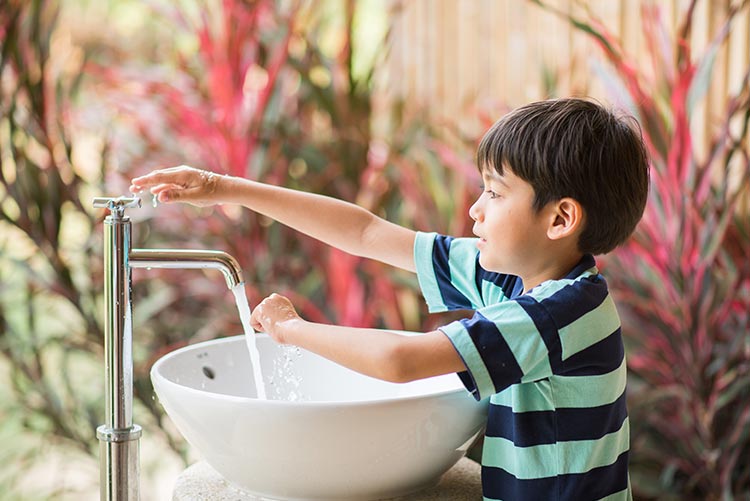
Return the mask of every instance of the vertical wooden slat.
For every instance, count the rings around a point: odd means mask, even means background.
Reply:
[[[727,45],[725,42],[719,50],[715,59],[712,73],[712,77],[706,101],[707,107],[707,112],[705,122],[706,136],[710,139],[710,131],[714,128],[717,117],[723,114],[723,104],[726,98],[727,78]],[[714,0],[709,10],[708,43],[712,41],[720,31],[726,17],[729,4],[729,0]]]
[[[709,2],[698,2],[693,15],[693,22],[690,43],[691,51],[693,59],[697,59],[698,55],[704,52],[710,39],[710,34],[709,13],[710,7]],[[692,117],[691,130],[693,137],[693,146],[698,158],[704,158],[706,154],[708,137],[707,133],[709,129],[704,125],[708,123],[708,111],[707,100],[701,100],[694,110]]]
[[[423,38],[426,27],[423,12],[423,8],[424,4],[423,0],[416,0],[413,2],[404,2],[407,3],[412,3],[411,9],[412,13],[410,21],[410,41],[408,49],[412,51],[411,62],[409,69],[410,71],[404,76],[413,80],[412,91],[408,97],[408,102],[418,107],[422,107],[422,101],[425,95],[423,85],[425,66],[422,59],[424,51],[423,42]]]
[[[745,11],[745,26],[747,27],[746,31],[745,44],[745,69],[750,68],[750,9]],[[750,134],[745,135],[745,145],[750,151]],[[750,196],[748,196],[746,201],[747,208],[750,208]],[[746,210],[745,213],[750,212]]]
[[[487,110],[490,105],[507,104],[513,107],[543,96],[542,70],[545,64],[561,72],[558,87],[559,95],[587,94],[607,101],[607,89],[593,78],[590,66],[592,57],[599,57],[600,50],[588,36],[572,28],[568,22],[523,0],[401,0],[400,19],[395,20],[392,52],[387,60],[389,80],[387,91],[392,93],[392,99],[402,98],[410,107],[423,107],[432,115],[457,121],[464,130],[478,124],[476,107]],[[708,132],[713,125],[707,110],[717,119],[724,109],[728,94],[737,91],[742,77],[750,64],[750,14],[746,10],[716,60],[709,96],[694,112],[693,129],[697,148],[708,139]],[[651,69],[653,64],[643,40],[640,2],[629,0],[588,0],[587,4],[609,29],[619,37],[626,52],[643,68]],[[725,18],[729,0],[702,0],[697,3],[690,43],[694,58],[703,53]],[[691,0],[659,0],[656,4],[661,8],[670,35],[673,39]],[[545,0],[562,11],[573,11],[579,17],[587,16],[578,0]],[[467,102],[477,103],[475,107],[466,107]]]
[[[425,68],[423,83],[427,98],[422,104],[430,108],[437,106],[437,80],[439,77],[437,73],[437,64],[438,56],[437,52],[440,48],[438,44],[438,30],[442,27],[437,24],[437,12],[440,8],[435,5],[438,3],[430,0],[421,0],[422,8],[424,14],[422,18],[425,24],[425,33],[423,45]],[[439,115],[439,108],[437,108],[435,115]]]
[[[619,20],[620,6],[618,2],[614,1],[601,1],[597,2],[592,2],[591,8],[592,12],[616,37],[620,37],[619,28],[620,25]],[[592,70],[592,55],[601,52],[599,48],[590,43],[588,51],[585,55],[584,66],[586,72],[589,78],[588,94],[594,96],[598,96],[602,98],[608,96],[609,89],[606,88],[603,81],[594,77]]]
[[[464,130],[473,135],[480,133],[475,107],[467,108],[467,104],[477,102],[478,95],[477,91],[481,83],[481,70],[482,63],[480,52],[483,48],[480,42],[484,34],[477,32],[482,29],[481,6],[477,1],[461,2],[456,14],[457,22],[456,28],[457,40],[454,56],[457,87],[455,91],[458,99],[458,116],[460,129]]]

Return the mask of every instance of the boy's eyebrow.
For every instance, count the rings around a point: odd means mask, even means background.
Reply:
[[[483,178],[490,181],[494,181],[500,183],[503,187],[508,188],[509,188],[508,184],[504,181],[503,177],[493,171],[485,171],[483,174]]]

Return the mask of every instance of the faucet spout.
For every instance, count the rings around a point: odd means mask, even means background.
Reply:
[[[228,288],[232,289],[243,281],[241,267],[234,257],[223,251],[208,250],[158,249],[132,249],[129,254],[129,268],[154,268],[177,269],[215,269],[221,271],[224,276]]]

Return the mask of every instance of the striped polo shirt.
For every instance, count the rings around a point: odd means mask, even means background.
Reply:
[[[476,239],[447,237],[431,233],[417,233],[414,253],[419,283],[431,312],[464,309],[476,310],[471,318],[457,321],[440,328],[452,342],[468,369],[458,374],[465,386],[477,400],[489,398],[490,403],[482,459],[482,479],[484,500],[631,500],[628,472],[629,426],[625,399],[626,365],[619,318],[603,277],[599,274],[592,256],[587,254],[564,279],[546,281],[524,294],[520,278],[486,271],[479,266]]]

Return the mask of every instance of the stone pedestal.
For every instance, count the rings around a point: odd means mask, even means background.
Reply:
[[[265,498],[261,498],[243,493],[229,484],[205,462],[199,462],[187,468],[177,479],[173,493],[173,501],[269,501]],[[471,501],[482,499],[481,486],[481,467],[475,462],[464,457],[450,470],[442,477],[438,485],[408,496],[396,498],[400,501]]]

